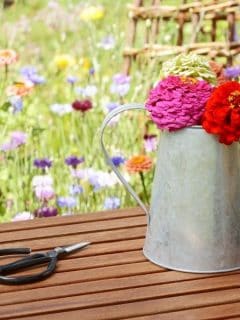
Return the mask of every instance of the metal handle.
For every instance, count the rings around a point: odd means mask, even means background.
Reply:
[[[136,109],[146,110],[144,105],[143,104],[135,103],[129,103],[116,108],[108,114],[104,120],[100,129],[100,144],[107,163],[112,169],[124,186],[128,192],[129,192],[139,205],[144,211],[148,217],[149,220],[149,213],[145,205],[144,204],[132,188],[128,183],[112,161],[109,155],[106,150],[103,140],[103,137],[105,129],[109,122],[116,116],[121,113],[125,111]]]

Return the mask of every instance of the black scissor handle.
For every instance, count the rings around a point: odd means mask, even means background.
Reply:
[[[52,274],[56,267],[57,259],[57,255],[51,252],[47,253],[37,253],[11,263],[5,265],[0,267],[0,283],[11,284],[24,284],[41,280],[47,277]],[[30,275],[18,276],[7,276],[4,274],[8,274],[14,271],[16,271],[34,266],[39,265],[46,263],[47,261],[48,263],[47,269],[39,273],[34,274]]]
[[[21,254],[28,254],[32,251],[31,250],[30,248],[7,248],[5,249],[0,249],[0,256],[10,255]]]

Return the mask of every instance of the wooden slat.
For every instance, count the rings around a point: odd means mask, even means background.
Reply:
[[[145,226],[143,227],[134,227],[130,228],[106,231],[107,232],[100,232],[69,235],[67,237],[60,234],[55,235],[54,237],[26,240],[10,241],[2,244],[0,248],[8,248],[11,243],[11,247],[22,247],[20,246],[26,247],[30,246],[34,250],[43,250],[66,245],[76,243],[83,241],[89,241],[92,243],[119,241],[129,239],[136,239],[143,238],[145,231]]]
[[[146,226],[146,218],[143,216],[137,216],[135,217],[128,217],[110,220],[100,221],[96,221],[84,223],[76,223],[72,225],[65,225],[63,229],[63,225],[57,226],[53,226],[29,230],[26,233],[26,230],[14,231],[14,237],[12,232],[2,233],[0,239],[0,244],[7,242],[20,240],[24,240],[39,239],[47,237],[53,237],[57,235],[63,236],[73,234],[81,234],[99,231],[104,231],[125,228],[129,228],[135,226],[135,227],[140,226]]]
[[[61,226],[66,225],[78,223],[84,223],[92,221],[102,221],[116,219],[123,218],[127,217],[140,216],[144,215],[143,210],[139,208],[131,208],[127,209],[123,209],[110,211],[105,211],[96,213],[92,213],[70,216],[62,217],[62,216],[46,218],[40,218],[32,220],[15,222],[6,223],[0,224],[0,232],[6,232],[19,230],[23,230],[39,228],[45,228],[45,227],[61,225]]]
[[[240,311],[240,303],[230,303],[232,304],[227,304],[208,307],[204,307],[197,309],[192,309],[189,311],[171,312],[169,313],[149,315],[137,317],[125,318],[117,318],[123,320],[207,320],[205,319],[212,320],[224,320],[239,319]],[[70,319],[72,320],[79,319],[80,312],[77,309],[76,311],[64,312],[47,315],[44,315],[44,320],[61,320]],[[29,317],[24,317],[25,320],[43,320],[42,316],[31,316]],[[100,320],[102,316],[101,310],[99,310],[99,317],[94,318],[88,315],[88,318],[84,318],[84,320]],[[142,309],[144,309],[144,302],[141,306]],[[104,320],[108,320],[107,316]],[[84,312],[84,316],[87,314]]]
[[[183,311],[173,312],[165,314],[157,314],[145,316],[135,317],[131,318],[131,320],[181,320],[179,319],[186,320],[201,320],[205,319],[212,320],[221,320],[240,319],[240,302],[236,302],[238,303],[234,303],[214,306],[209,307],[205,307]],[[34,316],[33,320],[37,320]]]
[[[143,246],[144,240],[145,239],[142,238],[138,239],[133,239],[130,241],[126,240],[116,241],[118,242],[102,243],[95,243],[94,245],[90,245],[84,250],[74,251],[76,252],[71,253],[71,255],[65,256],[64,259],[73,259],[77,257],[85,257],[94,256],[111,253],[119,253],[138,250],[141,251],[141,250]],[[15,259],[21,257],[19,256],[17,257],[0,257],[0,260],[1,264],[7,263],[7,261],[11,261]]]
[[[136,275],[147,274],[155,272],[166,272],[166,270],[148,262],[140,262],[140,263],[121,265],[121,269],[119,266],[111,266],[93,269],[85,270],[87,269],[68,272],[58,272],[43,281],[26,285],[28,286],[22,285],[14,286],[0,285],[0,293],[15,291],[18,293],[22,290],[33,288],[49,287],[57,285],[66,285],[71,283],[80,282],[85,282],[105,279],[118,278]]]
[[[138,251],[133,251],[117,253],[108,254],[95,256],[68,258],[63,259],[58,261],[57,270],[56,268],[55,272],[67,272],[75,270],[81,270],[109,266],[126,264],[131,263],[143,262],[147,261],[143,254],[140,250],[136,250]],[[18,273],[24,274],[26,274],[26,270]],[[41,268],[39,266],[39,271]],[[36,267],[33,269],[36,270]]]
[[[138,315],[148,314],[149,312],[162,313],[213,305],[236,302],[240,302],[240,288],[236,289],[222,290],[192,294],[176,296],[158,298],[161,294],[160,288],[155,286],[147,287],[142,290],[138,288],[122,291],[115,291],[108,293],[97,294],[49,300],[44,305],[44,302],[32,302],[19,305],[11,305],[11,309],[7,306],[1,306],[0,319],[16,319],[20,317],[29,316],[35,314],[43,314],[46,320],[45,314],[68,310],[84,310],[84,320],[94,319],[103,320],[111,319],[128,318]],[[162,295],[167,296],[167,294]]]
[[[223,276],[218,274],[214,275],[183,273],[170,271],[166,272],[160,271],[146,274],[136,275],[119,278],[113,278],[100,280],[90,281],[86,283],[76,282],[72,284],[68,284],[62,291],[62,285],[52,286],[50,291],[48,287],[42,287],[30,289],[26,288],[23,294],[16,295],[16,291],[6,292],[1,294],[0,305],[8,305],[27,302],[44,300],[49,299],[74,296],[93,293],[97,293],[122,289],[143,287],[151,285],[157,285],[173,283],[177,286],[178,282],[216,277],[221,277]],[[239,273],[233,273],[233,274],[238,282],[239,277]]]

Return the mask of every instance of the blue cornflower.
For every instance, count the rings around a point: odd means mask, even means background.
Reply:
[[[70,156],[66,158],[65,159],[65,163],[69,166],[73,166],[71,167],[75,168],[80,164],[83,162],[84,162],[84,157],[79,157],[79,158],[75,156]]]
[[[69,187],[69,191],[70,195],[74,196],[79,194],[83,193],[83,187],[80,185],[72,185]]]
[[[237,66],[233,67],[227,67],[224,71],[225,76],[228,78],[238,78],[240,75],[240,66]]]
[[[121,156],[115,156],[111,158],[112,161],[115,166],[117,167],[124,163],[125,162],[125,158]]]
[[[70,196],[66,197],[58,197],[57,200],[57,205],[62,208],[63,207],[72,208],[77,206],[77,200],[73,197]]]
[[[116,43],[115,39],[113,35],[108,35],[104,37],[98,45],[99,47],[104,49],[105,50],[110,50],[114,48]]]
[[[72,84],[71,85],[75,84],[78,80],[78,78],[76,76],[71,75],[67,76],[67,79],[66,79],[68,83]]]
[[[121,105],[117,102],[111,102],[107,103],[106,107],[109,112],[110,112],[120,106]]]
[[[33,66],[25,66],[20,69],[20,73],[23,77],[25,79],[32,82],[32,83],[36,85],[45,83],[45,78],[42,76],[38,74],[37,69]]]
[[[23,106],[23,102],[20,96],[13,96],[9,98],[9,101],[13,108],[13,113],[16,113],[22,111]]]
[[[117,74],[113,76],[113,80],[112,84],[110,88],[111,93],[116,94],[117,94],[122,97],[126,95],[128,92],[130,88],[130,77],[123,74]]]
[[[42,158],[38,159],[35,159],[34,162],[34,166],[38,168],[44,169],[49,168],[52,166],[52,161],[46,158]]]
[[[109,210],[111,210],[116,209],[120,207],[120,199],[117,197],[107,197],[104,202],[104,206],[103,204],[104,209]]]
[[[92,66],[89,70],[89,74],[92,75],[94,75],[95,74],[95,70]]]

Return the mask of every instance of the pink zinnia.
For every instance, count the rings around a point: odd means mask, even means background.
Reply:
[[[153,88],[150,92],[146,105],[147,110],[151,113],[152,120],[157,124],[158,128],[173,131],[182,128],[200,124],[201,118],[203,114],[206,103],[213,89],[211,85],[205,81],[191,78],[186,78],[175,76],[168,76],[168,77],[160,81],[155,88]]]

